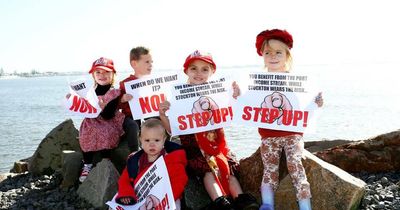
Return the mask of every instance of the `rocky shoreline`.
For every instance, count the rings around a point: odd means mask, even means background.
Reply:
[[[77,191],[78,186],[74,186],[67,188],[60,188],[62,177],[59,172],[49,176],[45,175],[36,177],[29,173],[13,175],[9,174],[0,184],[0,209],[13,209],[17,210],[24,209],[32,210],[37,209],[57,209],[72,210],[76,209],[87,210],[92,210],[96,209],[90,204],[78,196]],[[367,183],[366,192],[359,207],[360,210],[387,209],[396,210],[400,209],[400,172],[389,172],[387,173],[357,173],[353,175],[361,179]]]
[[[12,170],[17,173],[0,174],[0,209],[63,209],[67,210],[80,209],[88,210],[99,209],[106,209],[105,203],[114,195],[117,189],[116,183],[129,151],[125,142],[121,142],[111,160],[99,162],[87,179],[82,185],[77,180],[81,162],[81,155],[76,137],[78,132],[74,127],[71,120],[67,120],[55,128],[43,139],[35,153],[31,158],[17,162]],[[312,142],[306,142],[305,156],[303,162],[314,194],[313,201],[313,209],[359,209],[363,210],[384,209],[395,209],[400,210],[400,155],[400,130],[378,136],[371,139],[353,142],[343,140]],[[258,149],[252,156],[240,160],[240,170],[247,172],[242,174],[240,179],[244,191],[252,193],[260,200],[258,188],[262,175],[262,165]],[[276,209],[297,209],[291,183],[287,172],[282,171],[281,183],[276,194]],[[190,209],[198,209],[209,202],[206,192],[202,192],[200,183],[190,181],[185,191],[185,200]],[[281,159],[281,169],[286,169],[285,160]]]

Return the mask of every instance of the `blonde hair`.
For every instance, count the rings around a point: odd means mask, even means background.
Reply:
[[[282,43],[281,44],[285,49],[287,57],[285,64],[285,69],[288,71],[290,71],[292,67],[293,62],[293,58],[290,51],[289,47],[286,44],[279,40],[275,39],[273,39],[280,42],[278,43]],[[269,40],[273,40],[271,39],[267,40],[264,40],[264,41],[261,48],[261,52],[263,52],[265,48],[265,46],[272,48],[269,43]]]
[[[112,88],[113,87],[115,83],[115,80],[116,74],[117,73],[113,72],[111,83]],[[94,86],[95,88],[98,84],[95,79],[94,73],[96,72],[94,70],[92,73],[92,76],[94,80]]]
[[[151,119],[147,119],[144,123],[141,124],[141,130],[139,134],[140,137],[141,135],[141,131],[142,133],[143,128],[161,128],[163,131],[164,136],[166,137],[167,135],[166,136],[166,131],[161,121],[162,120],[160,120],[156,118],[149,118]]]

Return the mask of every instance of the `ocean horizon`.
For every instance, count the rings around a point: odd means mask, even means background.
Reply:
[[[324,100],[324,106],[319,110],[315,132],[304,134],[304,141],[334,140],[338,139],[349,140],[362,140],[400,129],[400,99],[398,91],[400,85],[397,78],[398,65],[387,63],[370,64],[304,65],[294,69],[293,73],[312,75],[323,94]],[[0,173],[8,172],[12,167],[14,162],[32,156],[42,139],[54,128],[65,120],[71,118],[78,130],[82,119],[78,117],[69,115],[64,109],[63,100],[68,90],[68,81],[88,75],[33,77],[28,78],[22,77],[12,77],[0,78]],[[254,153],[260,144],[260,138],[256,128],[233,124],[225,129],[229,146],[239,159],[249,156]],[[250,67],[232,67],[219,69],[217,73],[239,75],[245,71],[256,71],[262,69],[252,66]],[[118,76],[117,81],[125,78],[130,72],[121,72]],[[153,69],[153,74],[157,73],[157,69]]]

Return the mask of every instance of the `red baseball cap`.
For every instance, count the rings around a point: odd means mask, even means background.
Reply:
[[[214,69],[214,73],[216,70],[216,65],[213,60],[212,55],[209,53],[201,52],[198,50],[196,50],[187,57],[183,65],[185,74],[187,70],[191,62],[192,62],[195,60],[200,60],[208,63],[212,65]]]
[[[94,70],[98,69],[102,69],[107,71],[111,71],[115,73],[116,73],[116,69],[115,71],[113,60],[108,58],[102,57],[93,62],[92,67],[89,72],[91,74]]]
[[[261,49],[265,40],[275,39],[280,41],[286,44],[289,48],[290,50],[293,46],[293,39],[291,34],[285,30],[275,29],[271,29],[273,30],[267,30],[263,31],[257,35],[256,40],[255,47],[256,45],[257,52],[261,57],[262,55]]]

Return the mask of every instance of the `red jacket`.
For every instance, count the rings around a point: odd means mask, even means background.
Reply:
[[[131,75],[125,79],[121,81],[120,81],[119,85],[120,85],[119,89],[121,90],[121,95],[126,94],[126,91],[124,83],[127,82],[138,79],[136,76],[132,75]],[[126,103],[120,103],[119,109],[120,108],[122,109],[122,113],[126,115],[125,116],[131,117],[132,115],[128,102],[124,102]]]
[[[168,141],[165,146],[166,152],[164,158],[169,176],[174,197],[174,201],[181,197],[188,180],[185,169],[187,163],[185,151],[177,144]],[[148,167],[141,171],[137,171],[137,175],[132,184],[131,180],[130,173],[127,171],[132,169],[132,167],[139,169],[131,164],[124,169],[118,182],[118,194],[115,200],[125,197],[130,197],[135,199],[136,202],[137,198],[133,187],[138,181],[142,176]],[[146,155],[142,150],[130,156],[129,155],[127,163],[135,157],[135,155]],[[173,149],[169,149],[169,147],[172,144]],[[141,159],[136,157],[135,161]]]

